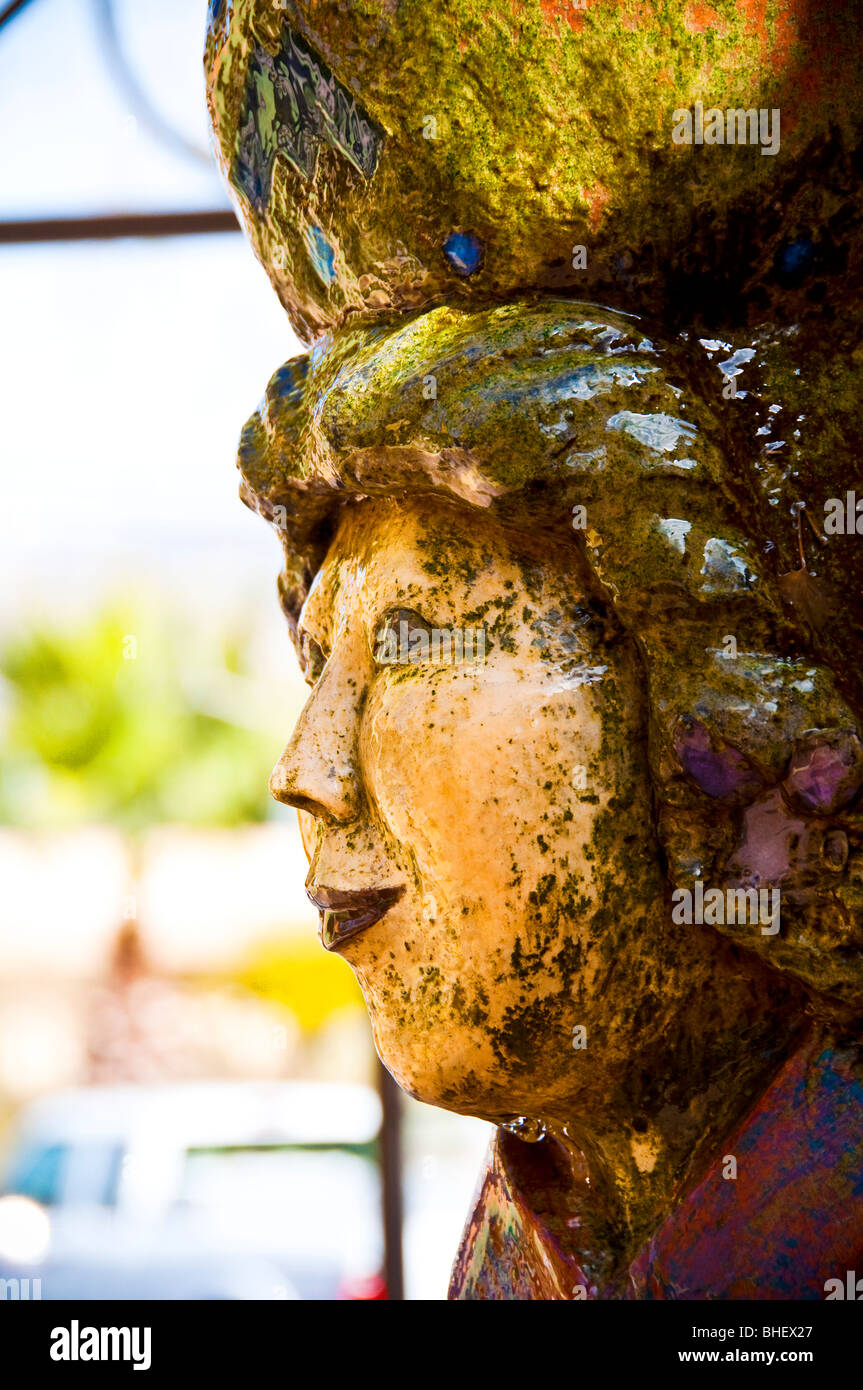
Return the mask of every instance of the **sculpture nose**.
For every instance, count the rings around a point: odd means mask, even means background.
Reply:
[[[362,796],[357,737],[360,705],[356,684],[343,679],[330,661],[303,709],[291,736],[269,779],[269,792],[278,801],[330,821],[346,823],[356,818],[362,804]]]

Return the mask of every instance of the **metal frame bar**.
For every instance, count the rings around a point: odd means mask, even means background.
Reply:
[[[11,0],[0,12],[0,28],[17,15],[29,2],[29,0]]]
[[[83,241],[138,237],[162,237],[195,235],[241,231],[235,214],[230,208],[216,210],[143,214],[127,214],[74,218],[54,218],[14,221],[0,221],[0,245],[46,242]]]

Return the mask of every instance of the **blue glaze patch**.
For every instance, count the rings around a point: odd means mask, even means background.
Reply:
[[[483,251],[482,243],[473,233],[452,232],[444,244],[443,251],[453,268],[461,275],[468,276],[474,273],[481,264]]]
[[[213,36],[218,29],[221,38],[226,37],[233,18],[233,6],[234,0],[209,0],[207,22],[207,29],[208,35]]]
[[[326,64],[303,39],[285,25],[280,52],[274,56],[263,46],[254,47],[249,60],[244,104],[237,132],[230,179],[260,216],[267,212],[276,157],[282,155],[299,176],[307,181],[313,178],[322,145],[340,153],[363,178],[370,179],[375,172],[385,133],[357,104],[353,94],[333,75]]]
[[[306,228],[304,235],[304,242],[314,269],[319,278],[326,287],[336,279],[335,266],[335,254],[332,247],[319,227],[312,225]]]
[[[788,284],[794,284],[802,280],[812,269],[815,258],[815,249],[812,241],[807,237],[801,237],[787,244],[776,253],[775,267],[780,280]]]
[[[233,17],[233,0],[209,0],[206,31],[207,39],[207,64],[211,71],[215,52],[221,49],[227,40]]]
[[[288,360],[274,373],[269,384],[267,394],[277,398],[282,405],[296,406],[302,401],[309,370],[309,354],[304,355]]]

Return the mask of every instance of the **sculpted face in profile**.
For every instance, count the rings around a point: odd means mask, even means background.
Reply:
[[[572,1047],[576,1022],[594,1029],[647,982],[624,968],[615,986],[609,970],[636,925],[611,909],[644,892],[651,820],[639,730],[643,722],[634,653],[628,643],[607,641],[573,548],[552,566],[543,541],[502,527],[452,502],[367,499],[347,506],[299,616],[299,640],[312,696],[271,781],[273,795],[299,808],[311,865],[307,890],[322,912],[322,942],[349,959],[364,989],[381,1055],[403,1087],[424,1100],[509,1121],[541,1103],[564,1119],[577,1096],[596,1088],[597,1076],[579,1078]],[[626,857],[614,853],[622,831],[629,843]]]
[[[549,214],[539,186],[525,199],[526,237],[478,195],[476,232],[446,202],[476,173],[469,160],[429,204],[396,154],[414,70],[392,76],[392,106],[364,84],[366,48],[385,64],[402,40],[403,8],[371,4],[365,17],[299,4],[277,18],[253,2],[212,7],[207,59],[213,116],[227,170],[261,257],[313,351],[279,369],[241,439],[242,498],[276,527],[286,557],[279,594],[311,693],[270,781],[273,796],[298,810],[323,946],[345,957],[360,981],[381,1060],[409,1095],[500,1126],[452,1276],[454,1298],[823,1298],[863,1254],[860,1016],[863,1011],[863,824],[858,561],[804,520],[843,485],[842,449],[802,439],[827,367],[819,339],[788,328],[683,331],[668,307],[678,252],[640,288],[666,329],[585,301],[538,234]],[[650,193],[677,176],[661,150],[646,183],[639,162],[612,189],[626,226],[650,216]],[[603,52],[598,29],[570,25],[564,41],[554,7],[538,7],[537,54]],[[585,211],[584,237],[598,241],[596,295],[632,307],[632,278],[603,280],[621,233]],[[713,202],[743,220],[753,164],[736,180],[717,176]],[[572,155],[565,129],[542,147],[561,179]],[[755,359],[759,374],[729,417],[728,385]],[[805,313],[765,281],[775,320]],[[856,317],[831,285],[836,316],[851,343]],[[857,392],[830,405],[850,432]],[[410,226],[392,231],[403,196],[416,211]],[[820,546],[822,573],[806,562]]]
[[[299,615],[298,639],[311,697],[270,782],[275,797],[299,809],[310,866],[307,891],[321,911],[321,941],[348,959],[362,985],[382,1059],[405,1089],[422,1100],[507,1123],[528,1114],[590,1138],[625,1168],[674,1161],[713,1077],[692,1051],[744,1052],[779,1029],[760,1018],[753,983],[713,936],[694,950],[691,930],[670,927],[659,869],[646,755],[643,677],[633,642],[606,621],[571,541],[551,560],[549,540],[502,526],[457,504],[424,498],[367,500],[347,505]],[[631,1154],[620,1151],[620,1112],[653,1104],[641,1077],[668,1048],[692,1059],[678,1082],[675,1113]]]
[[[712,1116],[737,1108],[741,1076],[784,1047],[788,1021],[781,987],[767,994],[763,968],[746,968],[718,935],[671,924],[659,864],[647,763],[643,676],[634,643],[606,619],[571,540],[550,559],[550,539],[504,527],[453,502],[369,498],[346,506],[299,615],[298,640],[311,697],[270,782],[275,797],[298,808],[310,865],[307,890],[321,912],[321,941],[348,959],[363,989],[381,1058],[403,1087],[419,1099],[507,1124],[524,1115],[597,1159],[598,1174],[616,1187],[624,1206],[618,1216],[639,1230],[670,1192]],[[715,1077],[724,1067],[730,1081],[724,1092]]]

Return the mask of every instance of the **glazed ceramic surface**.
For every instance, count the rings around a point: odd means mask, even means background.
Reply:
[[[311,693],[272,777],[273,796],[299,810],[323,946],[346,957],[364,990],[381,1059],[409,1094],[501,1126],[453,1274],[454,1298],[821,1298],[863,1258],[863,1069],[857,1045],[863,1004],[862,477],[860,470],[860,44],[851,4],[513,3],[268,3],[214,0],[205,51],[210,108],[224,171],[256,251],[309,351],[277,369],[240,442],[241,496],[275,528],[284,552],[279,595]]]

